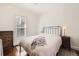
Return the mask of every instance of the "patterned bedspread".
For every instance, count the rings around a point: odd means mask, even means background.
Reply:
[[[25,39],[20,41],[20,45],[22,46],[29,56],[55,56],[59,49],[62,43],[61,38],[59,35],[47,34],[41,34],[39,35],[28,37]]]
[[[31,46],[32,51],[34,49],[35,49],[36,46],[40,46],[38,47],[43,46],[47,43],[46,42],[45,37],[40,36],[36,38],[35,38],[32,43]]]

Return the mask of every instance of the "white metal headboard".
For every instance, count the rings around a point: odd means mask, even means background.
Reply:
[[[62,27],[60,26],[45,26],[44,28],[43,26],[42,33],[54,34],[57,34],[61,36],[62,36]]]

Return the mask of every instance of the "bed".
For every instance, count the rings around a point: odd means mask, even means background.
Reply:
[[[57,52],[58,52],[60,47],[62,43],[61,38],[62,34],[62,30],[61,26],[47,26],[43,27],[43,28],[41,32],[41,34],[29,37],[28,37],[25,39],[20,41],[19,45],[24,48],[24,49],[27,53],[27,55],[32,56],[56,56]],[[21,47],[20,50],[21,52]]]

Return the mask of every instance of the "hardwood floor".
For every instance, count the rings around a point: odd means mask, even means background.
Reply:
[[[76,52],[79,57],[79,51],[76,51]]]
[[[18,52],[16,47],[13,47],[9,49],[4,51],[4,56],[16,56]]]
[[[20,49],[16,49],[20,47],[18,47],[13,47],[5,51],[3,52],[5,52],[4,55],[4,56],[23,56],[27,54],[25,53],[27,52],[21,53],[21,55],[20,55],[19,50]],[[79,57],[79,51],[76,51],[76,52],[78,55]],[[23,52],[25,50],[21,51]]]
[[[58,53],[57,56],[79,56],[78,51],[72,49],[68,50],[70,49],[63,49],[61,48]]]
[[[21,49],[21,54],[19,49],[21,48],[18,46],[14,47],[13,47],[5,51],[3,52],[5,52],[4,55],[5,56],[25,56],[26,55],[26,51],[22,48]]]

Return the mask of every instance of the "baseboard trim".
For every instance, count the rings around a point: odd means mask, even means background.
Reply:
[[[75,50],[78,50],[79,52],[79,47],[74,46],[70,47]]]

